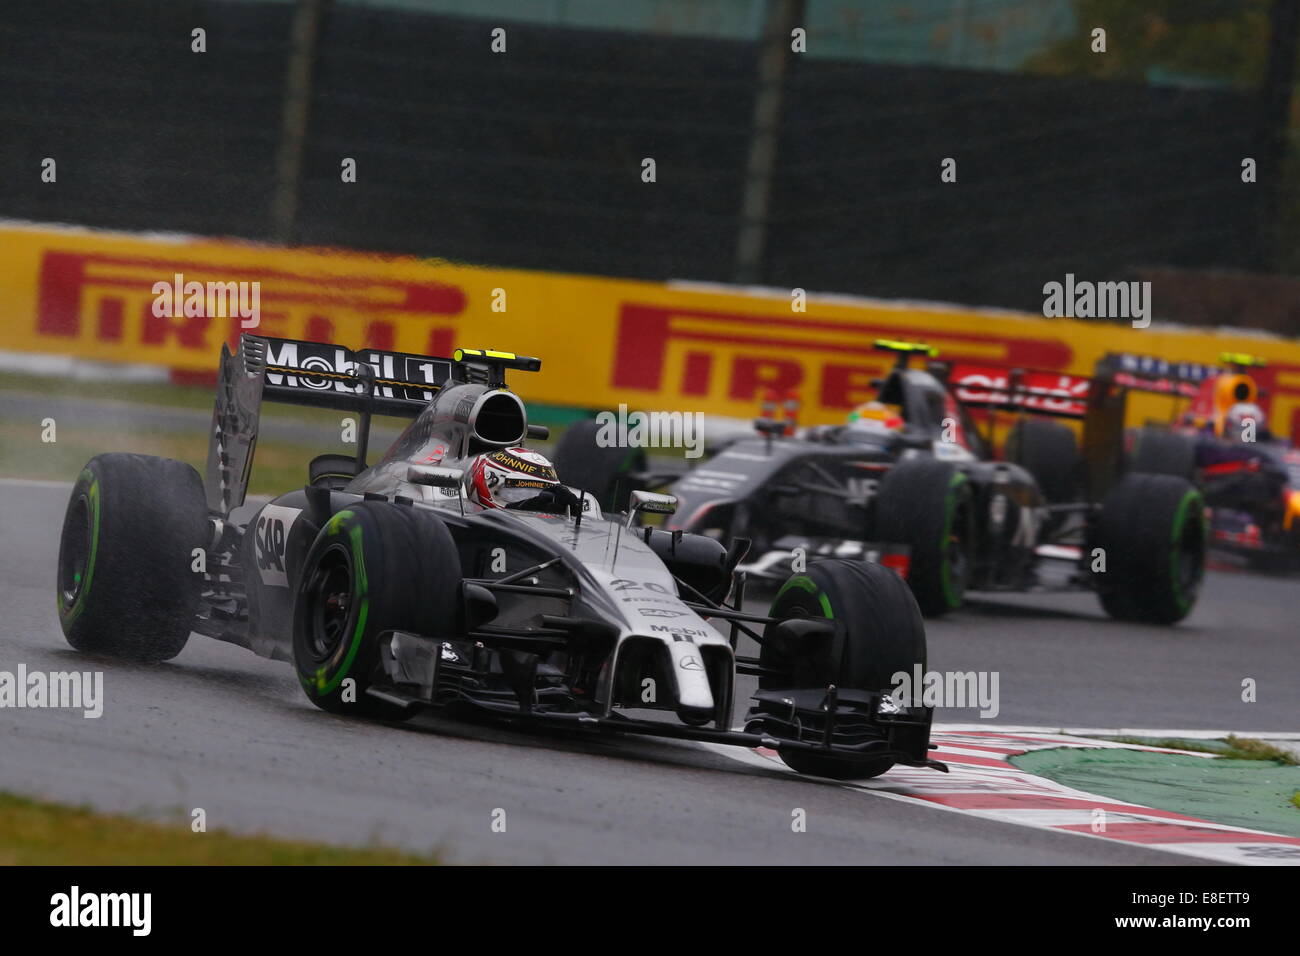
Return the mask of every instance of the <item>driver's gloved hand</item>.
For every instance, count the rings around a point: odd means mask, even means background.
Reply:
[[[582,502],[581,498],[564,485],[548,489],[531,498],[505,505],[506,509],[555,514],[569,513],[573,509],[581,510]]]

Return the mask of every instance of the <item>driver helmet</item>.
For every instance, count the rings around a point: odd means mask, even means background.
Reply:
[[[557,491],[561,486],[554,467],[548,459],[534,451],[517,447],[481,454],[474,459],[467,472],[468,498],[486,508],[506,508],[536,497],[548,490]]]
[[[1253,425],[1255,433],[1262,433],[1266,431],[1265,413],[1261,407],[1253,403],[1238,403],[1231,406],[1225,416],[1223,426],[1224,430],[1223,437],[1231,439],[1240,439],[1245,432],[1244,426],[1247,420],[1253,421]]]
[[[847,421],[849,428],[876,431],[894,431],[903,429],[904,423],[898,406],[872,400],[858,405],[848,415]]]

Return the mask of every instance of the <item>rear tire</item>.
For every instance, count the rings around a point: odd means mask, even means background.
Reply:
[[[1092,574],[1101,603],[1111,617],[1122,620],[1170,625],[1184,618],[1194,606],[1203,574],[1207,539],[1203,495],[1188,482],[1173,476],[1138,474],[1124,476],[1108,494],[1093,528],[1093,537],[1086,560],[1092,561],[1093,548],[1103,548],[1107,571]]]
[[[1053,504],[1072,502],[1076,499],[1082,467],[1074,432],[1059,423],[1033,418],[1020,418],[1012,428],[1005,445],[1005,459],[1028,470],[1034,477],[1047,501]]]
[[[597,498],[602,510],[616,512],[625,510],[632,489],[625,478],[633,472],[646,470],[645,450],[633,448],[603,447],[597,441],[602,425],[593,419],[583,419],[570,425],[557,443],[554,455],[554,462],[558,476],[563,483],[590,493]]]
[[[332,713],[398,720],[411,716],[411,711],[366,695],[366,689],[383,678],[378,635],[385,630],[404,630],[423,635],[457,637],[464,633],[459,554],[449,531],[437,516],[409,505],[368,500],[337,512],[321,529],[308,552],[298,585],[293,622],[293,658],[298,677],[310,701]]]
[[[890,469],[881,483],[875,505],[876,538],[885,543],[907,544],[911,550],[907,581],[923,614],[933,617],[961,607],[966,589],[973,530],[972,497],[968,478],[951,464],[928,458],[903,460]]]
[[[1128,456],[1128,473],[1169,475],[1191,481],[1195,471],[1196,441],[1189,436],[1160,428],[1144,427],[1133,432],[1133,443]]]
[[[113,453],[95,456],[86,465],[74,485],[62,528],[56,586],[60,624],[69,645],[82,652],[139,661],[163,661],[175,657],[185,647],[201,597],[204,574],[193,569],[195,550],[205,550],[210,535],[202,480],[192,466],[178,461],[135,454]]]
[[[917,603],[904,581],[895,572],[879,564],[835,559],[814,562],[805,574],[792,576],[778,593],[768,614],[773,618],[817,617],[834,619],[843,656],[837,662],[823,651],[811,655],[804,648],[765,641],[760,651],[760,665],[782,671],[782,676],[760,678],[760,688],[805,688],[830,686],[878,692],[894,686],[893,675],[901,671],[910,675],[918,663],[924,672],[927,658],[924,626]],[[895,762],[888,758],[778,751],[783,761],[797,772],[839,779],[866,779],[887,772]]]

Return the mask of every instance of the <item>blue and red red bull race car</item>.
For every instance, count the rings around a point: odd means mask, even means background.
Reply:
[[[1239,353],[1224,353],[1218,366],[1112,353],[1099,362],[1098,370],[1130,388],[1168,395],[1176,401],[1169,419],[1130,430],[1126,436],[1126,467],[1130,472],[1172,475],[1191,480],[1203,490],[1210,513],[1211,542],[1216,548],[1236,554],[1257,567],[1300,563],[1300,452],[1290,440],[1272,431],[1264,405],[1266,395],[1251,371],[1265,366],[1263,360]]]

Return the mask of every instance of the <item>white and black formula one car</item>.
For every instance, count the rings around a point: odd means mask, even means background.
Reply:
[[[944,768],[928,758],[931,712],[890,695],[894,674],[926,666],[925,634],[919,610],[905,583],[891,569],[860,561],[824,560],[786,581],[766,616],[742,612],[743,576],[735,572],[748,543],[632,526],[637,512],[672,512],[672,497],[638,492],[627,514],[605,515],[593,495],[559,483],[549,461],[523,445],[547,430],[527,423],[525,405],[504,383],[506,369],[538,370],[540,361],[503,352],[460,350],[450,359],[245,335],[236,354],[223,347],[206,478],[182,462],[125,453],[102,454],[88,462],[74,486],[62,531],[57,587],[60,621],[69,643],[87,653],[157,661],[177,656],[193,633],[243,646],[265,657],[292,662],[308,698],[329,712],[398,720],[424,708],[469,707],[515,720],[775,749],[797,771],[839,778],[870,778],[898,764]],[[263,398],[358,413],[362,418],[356,456],[322,455],[311,461],[307,484],[253,509],[244,506]],[[414,419],[384,456],[368,467],[366,449],[372,413]],[[737,674],[757,675],[759,684],[741,732],[731,726]],[[756,658],[735,653],[741,633],[758,642]]]

